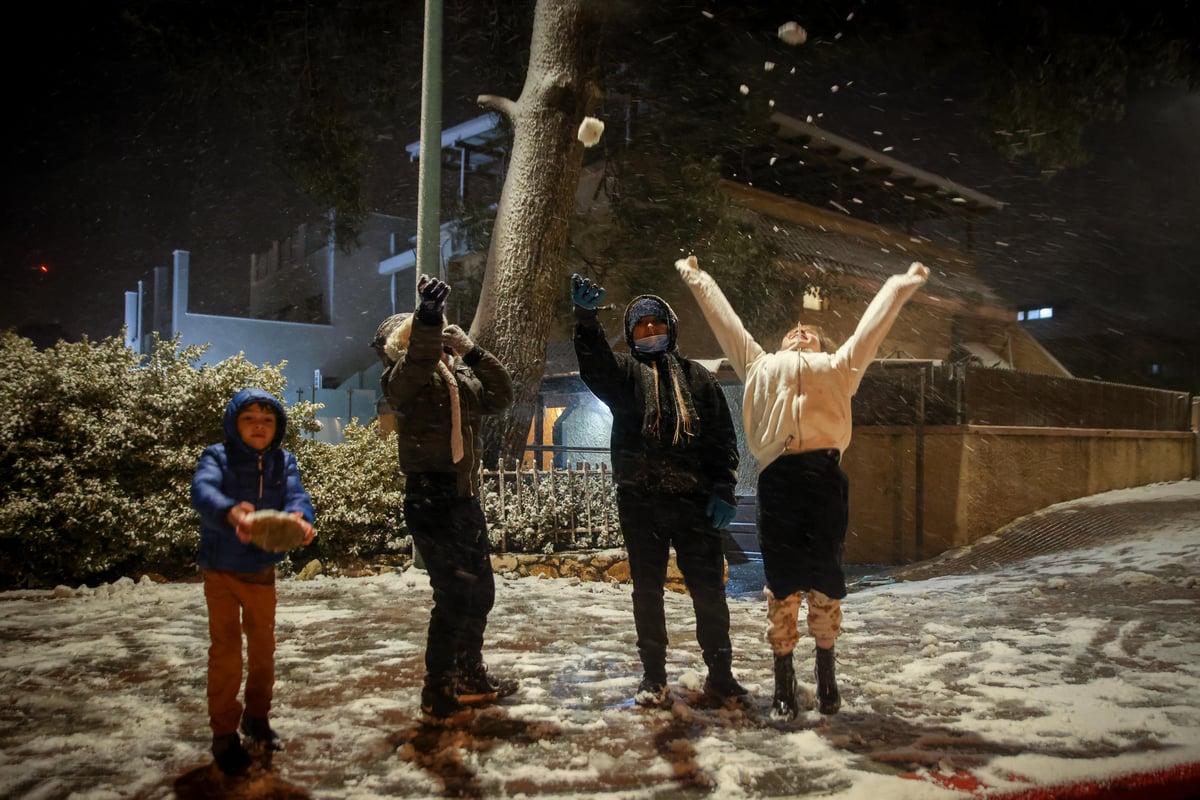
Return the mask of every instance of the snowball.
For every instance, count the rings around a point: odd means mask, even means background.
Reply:
[[[577,137],[586,147],[590,148],[599,142],[604,130],[604,123],[596,118],[589,116],[584,118],[580,125],[577,133]]]
[[[743,83],[739,88],[740,93],[743,95],[748,95],[750,91],[749,87]]]
[[[776,64],[771,61],[766,61],[764,64],[764,71],[771,71],[775,68]]]
[[[792,45],[797,45],[804,44],[807,39],[807,34],[806,30],[794,21],[789,21],[781,25],[778,31],[778,37],[787,44]]]

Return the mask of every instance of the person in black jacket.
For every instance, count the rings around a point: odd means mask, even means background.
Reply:
[[[457,325],[445,325],[443,310],[450,288],[447,283],[422,275],[417,284],[421,302],[415,315],[393,315],[380,324],[373,345],[385,366],[381,379],[384,394],[398,418],[397,439],[401,469],[407,477],[403,514],[428,571],[434,600],[428,631],[425,657],[426,673],[420,707],[425,722],[447,725],[460,720],[467,706],[488,702],[515,692],[519,685],[512,679],[500,680],[489,674],[482,658],[483,639],[495,592],[489,536],[479,497],[482,415],[502,413],[514,400],[510,375],[495,357],[476,344]]]
[[[714,376],[700,364],[679,355],[676,348],[677,317],[667,303],[655,295],[639,295],[625,310],[624,330],[632,354],[613,353],[596,314],[605,289],[576,274],[571,277],[575,319],[574,343],[583,382],[612,412],[611,454],[621,528],[629,559],[638,650],[644,674],[634,699],[641,706],[664,706],[668,700],[665,660],[668,644],[663,597],[670,546],[675,547],[677,562],[691,596],[696,618],[696,634],[708,671],[704,691],[721,700],[747,694],[733,676],[728,607],[724,587],[725,565],[720,531],[734,519],[738,458],[736,435],[725,396]]]

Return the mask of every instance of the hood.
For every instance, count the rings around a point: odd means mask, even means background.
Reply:
[[[412,315],[411,313],[401,313],[389,316],[379,324],[370,346],[374,349],[385,368],[399,360],[395,357],[398,344],[393,343],[393,354],[387,354],[387,344],[390,336],[408,322]],[[405,341],[404,347],[408,346]]]
[[[676,349],[677,327],[677,315],[665,300],[655,295],[645,294],[634,298],[627,307],[624,319],[624,328],[625,338],[632,354],[639,359],[644,359],[648,356],[635,352],[632,331],[634,323],[643,316],[661,316],[667,320],[669,341],[665,352],[670,353]]]
[[[283,404],[272,394],[262,389],[252,387],[239,390],[228,403],[223,419],[223,429],[227,443],[231,443],[243,449],[248,449],[240,437],[237,427],[237,416],[246,405],[253,403],[261,403],[273,407],[278,418],[275,436],[270,445],[270,449],[279,448],[286,433],[287,417]]]

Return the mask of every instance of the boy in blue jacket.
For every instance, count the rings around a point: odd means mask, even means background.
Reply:
[[[296,518],[303,529],[305,546],[314,539],[312,500],[302,485],[295,456],[280,446],[286,431],[287,415],[281,402],[263,389],[245,388],[234,394],[223,416],[225,443],[209,445],[200,457],[191,488],[192,505],[201,517],[197,564],[202,570],[209,620],[210,644],[207,674],[207,698],[213,738],[212,751],[219,769],[232,776],[243,773],[252,762],[239,737],[239,718],[241,732],[270,750],[281,749],[280,740],[267,721],[274,687],[275,614],[276,608],[275,565],[285,557],[285,552],[269,552],[252,543],[248,516],[259,510],[283,511]],[[242,631],[247,639],[247,670],[244,711],[237,698],[242,678]]]

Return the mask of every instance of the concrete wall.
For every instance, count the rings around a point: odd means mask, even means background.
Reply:
[[[842,464],[850,479],[850,517],[845,563],[894,564],[915,561],[973,543],[1018,518],[1055,503],[1116,489],[1191,478],[1196,472],[1197,433],[1176,432],[957,425],[925,427],[919,439],[913,427],[857,427]]]

